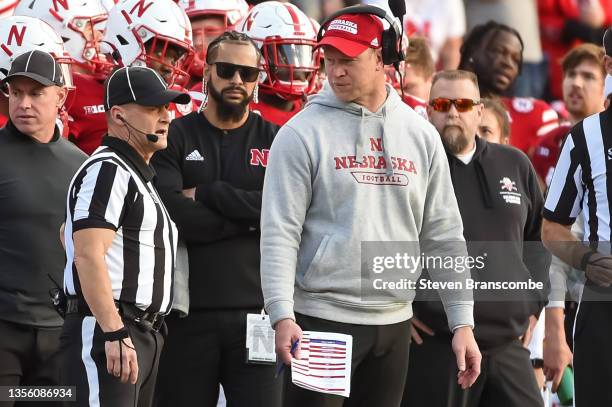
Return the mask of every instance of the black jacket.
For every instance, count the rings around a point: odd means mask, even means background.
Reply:
[[[259,268],[260,264],[259,242],[260,238],[259,223],[263,185],[267,155],[277,130],[276,126],[263,120],[259,115],[251,113],[243,126],[233,130],[221,130],[211,125],[202,113],[192,112],[186,116],[173,120],[170,126],[167,149],[157,152],[151,161],[157,173],[155,184],[179,231],[179,237],[186,242],[189,256],[189,273],[190,309],[239,309],[263,307]],[[196,187],[195,201],[182,195],[182,190]]]
[[[474,257],[487,253],[484,268],[480,270],[472,269],[471,276],[475,281],[527,281],[542,282],[545,289],[525,292],[516,290],[474,291],[475,336],[481,348],[486,349],[505,344],[525,333],[530,315],[538,315],[545,304],[548,287],[548,273],[551,257],[541,243],[540,231],[542,222],[543,198],[538,185],[536,173],[526,155],[512,147],[489,143],[477,136],[475,157],[467,165],[447,152],[453,185],[464,225],[464,236],[468,244],[468,253]],[[438,302],[416,302],[415,314],[436,331],[448,331],[442,305]],[[423,293],[419,293],[417,298],[423,298]],[[423,278],[428,278],[425,272]]]

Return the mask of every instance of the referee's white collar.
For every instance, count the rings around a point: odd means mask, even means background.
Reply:
[[[129,143],[119,138],[106,135],[103,139],[101,144],[114,150],[127,159],[131,165],[141,176],[146,182],[150,182],[156,174],[152,166],[148,165],[145,161]]]

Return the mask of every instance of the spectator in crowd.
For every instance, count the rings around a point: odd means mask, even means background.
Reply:
[[[59,342],[63,321],[50,304],[49,290],[60,284],[65,261],[64,252],[58,238],[58,231],[64,219],[66,198],[69,183],[77,169],[86,159],[85,154],[61,136],[56,121],[57,115],[67,96],[62,69],[50,53],[37,50],[24,53],[15,59],[0,85],[8,84],[9,121],[0,131],[0,231],[2,274],[0,283],[0,386],[58,386],[60,377]],[[4,400],[4,406],[14,406],[12,401]]]
[[[175,311],[166,319],[171,333],[161,358],[157,400],[160,406],[216,406],[220,382],[229,404],[268,407],[280,406],[282,381],[274,378],[274,365],[255,364],[246,350],[247,314],[259,314],[263,307],[260,274],[260,236],[259,223],[263,182],[270,149],[277,127],[248,110],[258,79],[260,54],[256,44],[246,35],[230,30],[209,43],[204,79],[206,92],[204,108],[174,121],[171,125],[169,147],[155,155],[153,161],[157,174],[156,185],[187,246],[189,262],[188,271],[188,316],[182,317]]]
[[[444,255],[466,255],[462,240],[460,215],[450,194],[452,186],[441,142],[435,130],[404,103],[390,85],[386,84],[381,46],[383,27],[380,18],[363,13],[341,15],[323,24],[326,31],[318,46],[324,47],[325,63],[330,86],[311,98],[303,111],[281,129],[272,147],[265,180],[262,210],[262,286],[266,307],[276,333],[277,357],[286,364],[299,357],[302,329],[350,334],[353,338],[351,394],[347,402],[354,405],[398,406],[402,396],[408,364],[410,302],[400,301],[390,293],[375,304],[362,296],[360,250],[363,241],[460,241],[460,245],[444,251]],[[459,373],[455,379],[465,389],[478,377],[480,355],[472,338],[471,301],[443,295]],[[284,404],[290,406],[343,406],[346,398],[307,390],[288,382]],[[405,166],[394,168],[393,157],[406,157],[421,164],[413,170]],[[465,277],[458,273],[433,270],[435,278],[455,281]],[[420,248],[432,256],[440,253],[424,243]],[[388,57],[400,58],[396,48]],[[394,222],[396,214],[407,221]],[[297,347],[292,357],[291,346],[297,341]],[[356,27],[354,34],[344,27]],[[361,173],[352,172],[359,166]]]
[[[566,53],[581,42],[589,42],[600,45],[605,29],[612,24],[612,0],[581,0],[577,1],[557,0],[538,0],[538,8],[542,46],[548,60],[548,80],[549,86],[547,98],[553,100],[562,100],[562,74],[561,60]]]
[[[540,138],[532,154],[531,159],[539,178],[540,184],[544,191],[552,176],[563,143],[572,126],[589,116],[602,111],[604,107],[604,83],[605,79],[604,52],[602,47],[591,44],[582,44],[569,51],[562,60],[563,80],[562,87],[565,107],[569,114],[569,121],[552,130],[547,134]]]
[[[68,106],[69,123],[68,138],[89,156],[99,146],[107,128],[102,102],[103,98],[103,88],[102,84],[114,66],[112,59],[103,54],[100,50],[100,42],[102,38],[101,25],[106,21],[107,13],[100,0],[89,0],[85,1],[69,0],[62,2],[55,2],[51,0],[43,0],[34,2],[21,1],[15,10],[15,15],[20,15],[38,18],[49,24],[60,36],[64,41],[66,49],[74,62],[72,66],[75,89]]]
[[[509,115],[502,102],[496,98],[483,98],[481,101],[483,105],[483,110],[480,124],[478,125],[477,134],[486,140],[490,143],[505,144],[509,144],[510,132],[510,128]]]
[[[491,20],[504,24],[517,30],[520,34],[524,42],[523,63],[521,72],[510,91],[512,96],[521,97],[532,97],[538,99],[544,98],[547,90],[547,63],[544,59],[540,38],[537,4],[537,0],[521,0],[519,4],[514,0],[465,0],[468,31],[472,30],[475,26],[484,24]]]
[[[430,98],[429,118],[440,134],[447,153],[453,185],[464,225],[463,234],[468,244],[469,255],[475,258],[485,255],[487,260],[482,268],[472,267],[472,280],[483,282],[525,281],[529,278],[547,285],[550,256],[541,244],[540,237],[541,213],[543,198],[537,182],[537,177],[525,155],[513,148],[488,142],[476,134],[483,110],[475,74],[465,71],[442,71],[434,77]],[[527,293],[505,291],[475,295],[475,336],[483,355],[483,373],[472,388],[463,391],[453,382],[456,374],[450,336],[441,304],[436,301],[415,302],[414,326],[422,326],[430,336],[420,338],[410,352],[410,363],[403,404],[410,407],[431,406],[478,406],[485,402],[494,405],[530,406],[541,407],[542,401],[526,347],[530,340],[531,332],[544,305],[544,290]]]
[[[523,42],[519,33],[514,29],[506,25],[490,21],[485,24],[476,26],[468,35],[462,48],[460,68],[474,72],[478,78],[481,95],[485,97],[497,97],[504,96],[503,101],[510,115],[511,121],[511,144],[527,153],[531,152],[540,137],[559,125],[557,114],[548,104],[540,100],[531,98],[511,98],[507,96],[520,71],[523,64]]]
[[[281,126],[302,109],[304,98],[315,89],[319,64],[319,51],[313,52],[316,44],[317,30],[311,20],[296,6],[275,1],[268,1],[256,6],[252,9],[240,27],[240,31],[252,38],[259,47],[262,54],[261,66],[263,71],[259,79],[257,98],[251,103],[250,108],[261,115],[264,119],[277,125]]]
[[[120,63],[124,66],[146,66],[155,70],[169,85],[171,89],[181,92],[185,91],[184,85],[189,81],[189,68],[194,55],[191,24],[184,10],[174,0],[156,0],[145,4],[142,0],[125,0],[117,3],[109,12],[103,42],[113,49],[113,58],[118,58]],[[177,104],[171,103],[169,107],[171,120],[189,113],[195,108],[194,103],[184,104]]]
[[[425,38],[416,37],[409,40],[409,45],[406,51],[403,80],[404,101],[418,113],[427,118],[427,102],[429,99],[429,93],[435,69],[434,62]]]
[[[464,4],[462,0],[406,0],[406,14],[404,18],[405,31],[409,37],[418,36],[426,38],[437,67],[441,69],[456,69],[459,63],[462,40],[466,32],[466,25]]]
[[[362,4],[362,0],[319,0],[321,5],[321,19],[324,20],[334,13],[346,7]]]

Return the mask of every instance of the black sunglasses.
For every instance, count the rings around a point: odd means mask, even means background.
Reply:
[[[245,66],[224,62],[215,62],[213,63],[216,67],[216,71],[218,76],[223,79],[230,79],[234,77],[236,71],[238,71],[242,81],[247,82],[255,82],[258,78],[260,71],[258,67]]]

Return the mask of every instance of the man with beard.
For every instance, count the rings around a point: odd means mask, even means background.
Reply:
[[[248,110],[259,75],[259,50],[248,36],[229,30],[209,44],[204,78],[207,96],[201,112],[193,112],[171,122],[168,148],[156,154],[152,160],[158,174],[156,183],[162,198],[179,230],[179,238],[186,243],[189,261],[189,300],[188,315],[182,319],[175,310],[167,319],[170,334],[161,358],[157,400],[160,406],[216,406],[220,382],[223,386],[227,400],[233,405],[280,406],[280,381],[274,379],[274,365],[253,364],[245,346],[248,314],[259,314],[264,306],[260,282],[259,225],[263,182],[269,152],[277,127]]]
[[[506,25],[491,21],[485,24],[475,26],[466,38],[461,50],[461,57],[459,69],[470,71],[477,75],[479,87],[482,97],[501,97],[510,115],[511,121],[511,144],[528,154],[532,151],[539,138],[558,126],[558,115],[547,103],[539,99],[518,97],[509,97],[510,93],[523,65],[523,42],[519,33],[514,29]]]
[[[541,244],[540,231],[543,198],[537,182],[537,177],[526,156],[514,148],[489,142],[476,136],[483,109],[476,77],[473,73],[459,70],[439,72],[433,80],[428,111],[429,119],[441,135],[448,159],[452,181],[464,226],[463,234],[468,244],[468,251],[471,257],[486,256],[484,267],[472,267],[471,278],[481,282],[539,281],[546,285],[550,256]],[[441,301],[415,301],[413,324],[424,329],[431,336],[414,338],[416,345],[410,347],[410,363],[402,405],[411,407],[428,406],[470,407],[484,405],[536,407],[543,405],[527,348],[531,337],[530,333],[544,304],[545,292],[535,291],[498,290],[475,294],[474,316],[476,341],[482,352],[482,372],[473,386],[463,391],[455,383],[455,359],[451,346],[451,334],[448,330]]]

